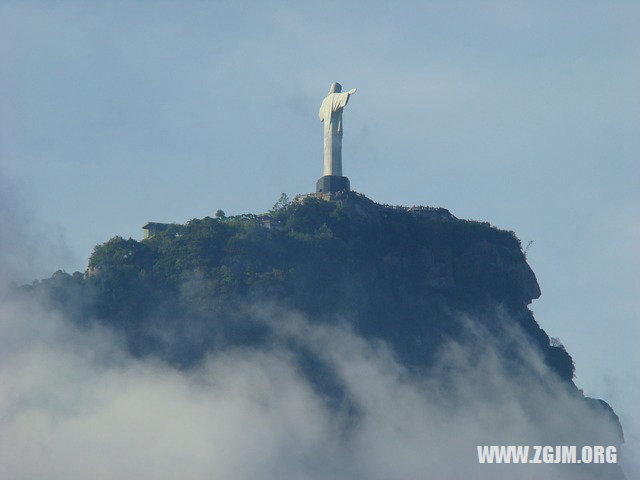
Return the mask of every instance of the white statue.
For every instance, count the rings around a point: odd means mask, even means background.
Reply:
[[[341,93],[342,87],[339,83],[335,82],[331,85],[329,93],[322,103],[319,112],[319,118],[324,124],[324,175],[342,176],[342,137],[343,133],[342,122],[342,115],[343,109],[347,104],[349,97],[356,92],[355,88],[345,93]]]

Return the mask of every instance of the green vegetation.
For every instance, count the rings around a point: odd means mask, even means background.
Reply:
[[[443,341],[463,335],[462,314],[469,314],[481,320],[491,333],[499,337],[503,324],[495,318],[497,307],[507,312],[541,349],[550,365],[567,381],[573,377],[573,363],[562,346],[552,346],[526,306],[540,293],[516,235],[483,223],[457,219],[444,209],[408,209],[380,206],[363,196],[351,193],[332,203],[312,197],[291,203],[284,193],[268,214],[226,217],[220,210],[214,218],[193,219],[185,225],[173,225],[143,241],[116,237],[94,248],[86,276],[60,274],[43,285],[62,308],[75,310],[77,319],[96,318],[125,332],[132,351],[138,354],[157,353],[171,361],[188,364],[222,343],[250,343],[265,341],[266,332],[243,314],[247,305],[273,303],[305,313],[313,322],[349,321],[362,336],[385,339],[408,365],[427,366]],[[167,345],[167,331],[174,340]]]

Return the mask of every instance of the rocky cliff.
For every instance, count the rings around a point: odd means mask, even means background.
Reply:
[[[574,364],[568,352],[541,329],[528,306],[542,294],[516,235],[485,223],[458,219],[445,209],[380,205],[356,192],[336,195],[329,201],[310,196],[279,205],[267,214],[193,220],[184,225],[173,225],[141,242],[116,237],[94,249],[86,275],[59,273],[37,285],[25,288],[26,293],[43,292],[81,325],[97,321],[123,334],[130,351],[137,356],[156,356],[180,368],[192,368],[210,353],[234,346],[257,348],[284,343],[299,362],[300,370],[328,401],[337,406],[350,402],[349,395],[320,354],[303,342],[293,341],[263,317],[267,310],[271,316],[301,315],[312,325],[345,327],[367,341],[384,343],[409,375],[438,380],[446,391],[448,376],[455,377],[456,365],[442,361],[458,347],[480,363],[490,345],[491,355],[509,381],[557,391],[604,424],[610,423],[602,437],[590,430],[581,438],[554,438],[553,442],[622,442],[622,433],[616,416],[606,403],[585,398],[573,383]],[[544,416],[538,405],[523,407],[527,415]],[[618,469],[608,471],[606,478],[621,478]],[[489,395],[502,395],[498,387]],[[581,417],[587,425],[593,420]]]

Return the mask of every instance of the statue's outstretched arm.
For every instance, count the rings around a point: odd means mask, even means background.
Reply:
[[[357,89],[355,88],[354,88],[347,92],[350,95],[354,95],[352,94],[356,93]]]

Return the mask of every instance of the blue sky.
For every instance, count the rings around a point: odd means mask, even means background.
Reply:
[[[316,113],[332,81],[359,88],[345,112],[344,171],[356,190],[381,203],[443,206],[459,217],[482,220],[517,233],[523,242],[534,241],[527,253],[544,295],[532,305],[537,319],[551,336],[559,337],[577,362],[577,384],[589,394],[608,399],[622,417],[630,444],[638,445],[640,422],[632,407],[640,402],[638,383],[640,198],[640,56],[640,5],[636,2],[441,1],[389,2],[218,2],[179,1],[93,2],[2,0],[0,4],[0,164],[6,210],[14,210],[16,238],[31,232],[37,239],[13,249],[22,258],[18,281],[47,276],[56,269],[83,270],[92,247],[116,234],[140,239],[146,221],[183,222],[223,209],[229,214],[267,211],[281,193],[310,193],[322,171],[322,128]]]

